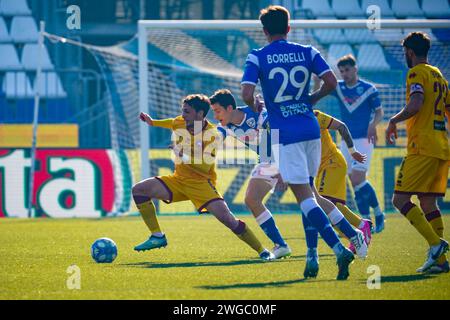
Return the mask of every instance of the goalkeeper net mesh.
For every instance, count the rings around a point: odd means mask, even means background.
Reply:
[[[151,116],[156,119],[174,117],[180,114],[180,100],[188,94],[201,93],[209,96],[219,88],[228,88],[234,93],[239,105],[244,105],[240,99],[240,82],[246,57],[250,50],[264,46],[267,42],[263,33],[259,27],[220,30],[216,29],[180,29],[151,27],[147,29],[148,71],[148,106]],[[405,76],[407,71],[400,42],[411,30],[396,28],[371,31],[365,28],[357,29],[310,29],[292,28],[287,40],[315,46],[332,67],[339,79],[339,73],[336,68],[337,58],[352,52],[358,60],[360,77],[375,84],[379,91],[384,111],[384,121],[379,127],[379,140],[373,155],[369,178],[377,193],[382,209],[389,211],[393,210],[391,202],[395,176],[405,152],[405,130],[401,128],[399,138],[395,147],[387,147],[384,142],[384,131],[387,120],[405,105]],[[141,141],[138,116],[139,112],[139,63],[138,36],[128,42],[112,47],[84,46],[96,57],[107,84],[110,101],[110,120],[112,147],[127,154],[129,168],[136,183],[140,177],[140,163],[138,154]],[[218,164],[218,187],[233,212],[248,212],[244,202],[245,191],[253,164],[247,162],[236,164]],[[150,155],[148,163],[142,164],[150,167],[150,176],[169,174],[173,166],[168,148],[171,136],[167,129],[149,128],[150,140]],[[430,63],[440,68],[446,78],[450,79],[450,48],[448,30],[422,29],[432,37],[432,47],[430,53]],[[267,196],[266,204],[273,213],[299,211],[291,191],[283,193],[272,193]],[[159,212],[165,214],[195,212],[194,207],[187,203],[168,205],[159,202]],[[341,113],[334,97],[326,97],[316,108],[339,118]],[[348,204],[355,209],[351,188],[348,181]],[[211,111],[207,117],[213,121]]]

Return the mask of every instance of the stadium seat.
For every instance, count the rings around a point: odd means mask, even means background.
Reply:
[[[7,16],[16,16],[23,15],[27,16],[32,14],[29,8],[26,0],[1,0],[0,3],[0,15]]]
[[[23,49],[22,53],[21,62],[25,70],[36,70],[39,62],[38,61],[39,52],[38,44],[26,44]],[[43,49],[41,53],[41,60],[42,70],[53,70],[54,68],[49,56],[46,46],[44,45]]]
[[[343,56],[349,54],[355,55],[353,50],[349,44],[331,44],[328,50],[328,54],[327,59],[328,64],[334,69],[336,68],[337,60]]]
[[[422,9],[426,17],[431,18],[450,18],[450,7],[448,1],[449,0],[427,0],[422,2]]]
[[[350,16],[365,16],[365,12],[361,9],[357,0],[348,0],[344,1],[334,0],[332,2],[332,8],[338,18],[347,18]]]
[[[320,43],[324,44],[339,43],[346,43],[347,41],[343,32],[341,29],[316,29],[313,31],[314,35]]]
[[[12,19],[11,26],[10,34],[12,39],[15,43],[19,43],[38,42],[39,35],[35,21],[32,17],[25,17],[17,16]]]
[[[6,97],[9,99],[24,98],[33,97],[33,91],[29,80],[25,72],[7,72],[3,81],[2,90],[6,93]]]
[[[0,71],[16,70],[21,69],[22,69],[22,65],[20,64],[18,56],[15,49],[14,45],[10,44],[0,44]]]
[[[357,58],[359,69],[363,71],[383,71],[390,70],[390,67],[386,60],[382,47],[378,44],[364,44],[360,47]]]
[[[302,8],[311,10],[314,16],[318,17],[319,16],[326,17],[335,16],[335,14],[329,4],[328,0],[303,0],[302,4]]]
[[[0,16],[0,43],[9,43],[11,42],[11,38],[8,32],[5,21],[4,21],[3,17]]]
[[[375,37],[373,32],[369,31],[366,27],[362,29],[344,29],[344,34],[350,44],[371,43],[376,43],[377,41]]]
[[[423,17],[424,15],[423,11],[420,9],[419,5],[418,0],[392,0],[392,9],[394,12],[396,17],[400,18],[413,17]]]
[[[67,96],[66,92],[63,88],[59,77],[57,73],[53,72],[43,72],[42,75],[39,87],[39,93],[41,97],[48,98],[63,98]],[[35,78],[34,87],[34,91],[36,89],[37,82]]]
[[[367,8],[371,5],[375,5],[379,7],[382,19],[388,18],[386,19],[392,18],[394,17],[394,13],[389,5],[388,0],[362,0],[362,10],[366,12],[367,12]]]

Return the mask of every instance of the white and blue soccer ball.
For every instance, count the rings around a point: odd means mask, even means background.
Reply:
[[[110,263],[114,261],[117,256],[117,245],[112,239],[104,237],[98,239],[92,244],[91,249],[91,255],[94,260],[98,263]]]

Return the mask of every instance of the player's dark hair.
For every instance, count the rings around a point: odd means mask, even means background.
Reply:
[[[431,46],[431,42],[430,38],[426,33],[422,32],[418,31],[420,32],[412,32],[410,33],[403,39],[402,44],[403,47],[413,50],[413,51],[417,57],[425,58],[428,54],[428,52]]]
[[[276,5],[272,5],[261,10],[259,18],[265,30],[271,35],[278,35],[276,34],[285,35],[288,33],[288,29],[290,16],[289,11],[285,8],[281,6]]]
[[[236,101],[230,90],[226,89],[222,89],[215,91],[213,95],[209,98],[212,105],[216,103],[217,103],[224,108],[225,108],[230,105],[231,105],[233,109],[236,109]]]
[[[196,112],[203,111],[203,117],[207,117],[206,116],[210,108],[210,102],[209,98],[205,95],[201,94],[191,94],[182,99],[182,104],[187,104],[193,108]]]
[[[348,66],[352,66],[353,68],[356,64],[356,60],[355,57],[351,54],[347,54],[339,59],[337,65],[339,67]]]

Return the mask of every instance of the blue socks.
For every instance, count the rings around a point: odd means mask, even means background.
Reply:
[[[340,244],[340,240],[335,232],[332,227],[325,212],[320,208],[315,198],[309,198],[304,200],[300,205],[304,215],[306,216],[306,218],[310,223],[320,234],[329,247],[334,249],[337,244]]]
[[[370,219],[370,207],[374,209],[376,216],[382,214],[380,209],[378,200],[374,189],[370,183],[367,180],[355,187],[355,200],[357,204],[359,210],[362,216],[366,219]]]
[[[318,233],[317,229],[312,226],[310,222],[306,217],[305,214],[302,214],[303,227],[305,232],[306,242],[308,249],[316,249],[318,245]]]
[[[287,246],[287,245],[280,233],[278,228],[277,227],[273,218],[272,214],[266,209],[264,212],[259,215],[256,219],[261,228],[264,232],[271,240],[274,244],[277,244],[281,246]]]

